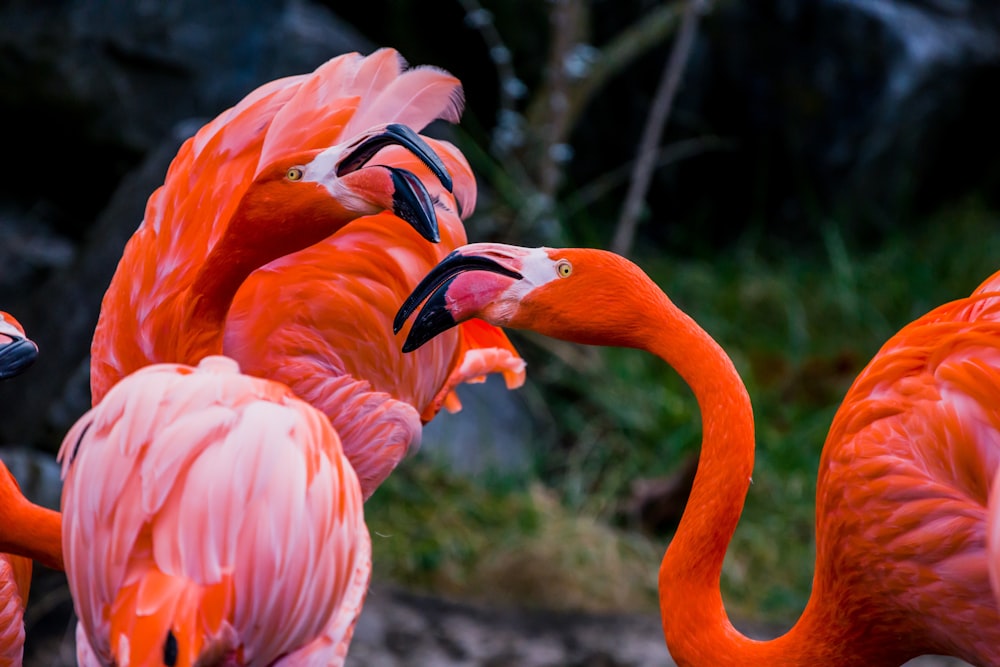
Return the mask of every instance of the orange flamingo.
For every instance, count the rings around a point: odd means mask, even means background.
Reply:
[[[403,346],[409,351],[455,323],[477,316],[499,326],[524,328],[578,343],[638,348],[656,354],[674,368],[691,387],[702,411],[703,440],[697,473],[685,513],[662,562],[659,576],[660,604],[666,643],[677,664],[722,666],[821,665],[855,666],[898,665],[920,654],[952,655],[977,665],[1000,665],[1000,614],[989,576],[998,573],[996,487],[991,488],[1000,464],[1000,272],[970,296],[942,306],[905,327],[887,343],[856,380],[835,417],[822,454],[817,487],[816,567],[812,595],[800,619],[788,633],[772,641],[754,641],[735,630],[725,611],[719,587],[723,557],[736,526],[750,482],[754,451],[753,417],[749,397],[730,359],[716,342],[682,311],[632,262],[606,251],[578,249],[528,249],[497,244],[474,244],[458,249],[430,273],[398,312],[396,328],[427,298]]]
[[[25,632],[23,614],[30,590],[32,563],[31,559],[0,552],[0,665],[15,667],[22,663]],[[0,311],[0,379],[11,378],[21,373],[33,363],[37,355],[37,346],[25,336],[23,327],[8,313]],[[7,498],[0,494],[0,525],[8,525],[7,514],[16,509],[6,503]],[[8,483],[17,489],[17,483],[0,461],[0,476],[8,476]],[[15,499],[21,497],[19,491]]]
[[[22,663],[25,637],[24,610],[29,596],[32,570],[32,563],[30,559],[6,553],[0,553],[0,665],[7,667],[19,667]],[[4,466],[0,471],[0,475],[10,475]],[[0,507],[0,518],[6,513]],[[17,484],[12,478],[10,483]]]
[[[104,299],[92,347],[91,386],[94,405],[121,377],[152,362],[196,362],[206,349],[218,349],[239,362],[244,372],[282,382],[331,417],[368,496],[420,439],[421,425],[443,405],[458,407],[451,389],[495,370],[504,372],[511,387],[523,381],[523,363],[500,329],[472,325],[442,338],[415,357],[404,357],[396,346],[389,326],[397,304],[439,259],[466,240],[460,214],[470,214],[475,202],[475,180],[462,154],[446,142],[421,138],[406,127],[421,128],[438,118],[457,123],[463,102],[460,81],[433,66],[408,69],[397,52],[384,48],[365,58],[354,53],[334,58],[311,74],[267,83],[203,128],[179,150],[163,185],[149,199],[144,222],[130,241]],[[425,242],[433,219],[440,225],[441,249]],[[415,229],[396,224],[396,216],[409,220]]]
[[[68,432],[59,453],[64,479],[62,503],[66,571],[77,615],[77,652],[80,665],[342,665],[366,593],[370,572],[370,540],[364,521],[360,485],[327,418],[281,384],[241,374],[235,360],[211,355],[196,367],[174,364],[150,365],[122,380]]]

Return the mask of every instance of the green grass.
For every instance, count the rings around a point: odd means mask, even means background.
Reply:
[[[483,481],[458,479],[439,465],[420,457],[404,463],[368,504],[368,520],[373,533],[376,577],[392,579],[422,589],[499,602],[596,609],[655,609],[656,568],[669,536],[642,536],[619,520],[633,479],[669,474],[686,456],[695,455],[701,438],[697,407],[687,387],[662,363],[638,351],[583,348],[515,334],[515,340],[529,362],[529,378],[544,400],[532,412],[540,433],[556,434],[540,446],[532,479],[493,478]],[[703,325],[732,356],[751,393],[757,422],[757,460],[744,514],[729,551],[723,575],[724,595],[733,616],[779,622],[795,619],[807,599],[812,575],[815,477],[823,440],[839,401],[856,374],[892,333],[936,305],[967,294],[1000,265],[999,217],[973,202],[964,204],[873,249],[851,248],[837,235],[835,220],[825,227],[819,249],[799,256],[749,242],[708,262],[638,256],[637,260],[677,303]]]

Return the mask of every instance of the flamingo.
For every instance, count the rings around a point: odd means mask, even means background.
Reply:
[[[410,358],[399,353],[389,326],[397,304],[429,269],[466,239],[461,217],[473,211],[476,182],[464,157],[454,146],[413,133],[436,119],[458,122],[463,103],[461,82],[437,67],[407,68],[398,52],[383,48],[366,57],[353,53],[334,58],[312,73],[267,83],[204,127],[179,150],[162,185],[149,199],[144,221],[128,244],[103,301],[92,346],[91,387],[95,405],[120,378],[153,361],[194,363],[209,350],[235,358],[246,373],[280,381],[330,417],[368,497],[407,453],[419,444],[422,427],[441,408],[458,409],[454,386],[499,370],[512,388],[523,382],[524,364],[500,329],[480,324],[460,328]],[[396,224],[397,216],[406,219],[414,228]]]
[[[328,418],[278,383],[241,374],[237,362],[223,356],[208,356],[195,367],[179,364],[151,364],[122,380],[69,430],[58,453],[64,475],[62,537],[66,555],[66,572],[77,615],[77,656],[80,665],[326,665],[342,665],[366,593],[371,569],[370,537],[364,522],[360,486]]]
[[[16,667],[22,663],[25,634],[23,614],[30,590],[32,561],[28,558],[0,552],[0,665]],[[26,336],[23,328],[18,321],[6,312],[0,311],[0,379],[12,378],[25,370],[34,362],[37,355],[37,346]],[[0,524],[8,525],[7,514],[15,508],[7,504],[8,498],[0,494]],[[17,488],[17,483],[0,461],[0,476],[7,476],[7,482]],[[19,488],[15,500],[21,498]]]
[[[23,327],[13,316],[0,310],[0,380],[10,378],[20,374],[35,362],[37,357],[38,349],[34,342],[26,337]]]
[[[724,554],[736,527],[751,480],[754,451],[753,415],[747,391],[725,351],[632,262],[609,252],[590,249],[531,249],[498,244],[471,244],[456,250],[427,275],[398,312],[395,329],[426,299],[402,347],[409,351],[456,323],[476,316],[499,326],[529,329],[571,342],[637,348],[655,354],[675,369],[692,389],[702,412],[703,439],[698,469],[687,507],[659,569],[660,610],[667,647],[679,665],[733,666],[810,665],[862,666],[897,665],[922,654],[952,655],[975,665],[1000,665],[1000,615],[996,593],[999,553],[996,476],[1000,469],[1000,272],[982,284],[971,296],[943,305],[908,325],[886,343],[852,385],[834,419],[822,453],[817,485],[816,565],[811,596],[799,620],[784,636],[758,642],[737,632],[726,614],[719,587]]]

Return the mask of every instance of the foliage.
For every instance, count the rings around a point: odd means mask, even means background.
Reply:
[[[480,484],[454,476],[430,460],[416,459],[398,469],[366,504],[366,519],[372,533],[375,576],[436,593],[503,604],[581,610],[649,608],[655,601],[655,571],[647,566],[657,556],[648,540],[616,531],[592,517],[576,515],[563,506],[537,481],[519,486],[499,482]]]

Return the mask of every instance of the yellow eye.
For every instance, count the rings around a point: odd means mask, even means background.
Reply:
[[[303,172],[301,168],[297,167],[292,167],[286,172],[286,176],[287,180],[292,181],[296,181],[300,180],[303,176]]]
[[[563,260],[557,263],[556,268],[558,275],[562,278],[568,277],[572,272],[572,266],[569,261]]]

